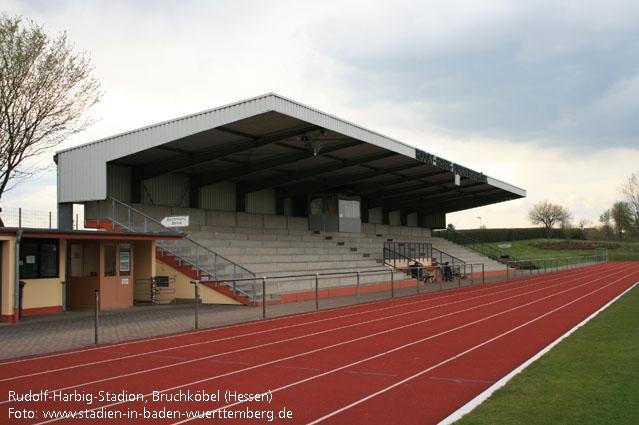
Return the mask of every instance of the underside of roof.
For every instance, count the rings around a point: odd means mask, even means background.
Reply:
[[[402,210],[430,215],[458,211],[524,197],[525,191],[449,161],[273,94],[264,96],[106,139],[58,153],[59,181],[59,202],[79,202],[106,198],[106,163],[131,168],[133,181],[140,182],[159,176],[177,174],[188,177],[192,189],[223,182],[235,182],[238,193],[246,194],[272,188],[283,198],[332,192],[361,196],[363,206],[370,208],[381,207],[389,211]],[[82,178],[81,172],[91,173],[92,177]]]

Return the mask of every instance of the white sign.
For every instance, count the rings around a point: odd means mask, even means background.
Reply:
[[[127,285],[129,284],[129,280],[128,278],[124,278],[121,280],[121,284],[123,285]]]
[[[512,248],[512,244],[508,243],[509,244],[499,244],[498,247],[501,248]]]
[[[161,224],[165,227],[189,227],[190,217],[188,214],[184,216],[170,216],[166,217],[161,220]]]

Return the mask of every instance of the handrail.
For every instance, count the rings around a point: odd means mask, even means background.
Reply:
[[[214,280],[231,288],[235,299],[237,299],[238,293],[252,299],[255,306],[256,302],[256,288],[255,284],[256,274],[245,267],[229,259],[194,240],[184,236],[182,240],[177,241],[177,248],[168,244],[166,240],[161,241],[159,248],[161,252],[170,254],[176,258],[180,264],[184,263],[192,267],[200,277],[204,275],[209,276]],[[144,232],[149,232],[152,226],[155,232],[161,231],[174,232],[174,230],[167,228],[158,220],[127,204],[109,196],[107,200],[111,202],[111,217],[101,217],[100,201],[97,201],[98,216],[96,219],[99,225],[100,220],[110,221],[114,228],[119,227],[130,232],[141,231],[134,228],[133,213],[144,218]],[[220,266],[233,266],[233,279],[237,276],[238,271],[249,274],[254,281],[252,294],[236,287],[229,279],[221,277],[219,273]],[[117,206],[121,206],[125,209],[126,223],[118,219]],[[194,260],[190,260],[183,251],[184,247],[193,250]],[[212,264],[204,260],[212,257]],[[92,220],[86,216],[84,220]],[[213,269],[209,270],[212,265]]]
[[[439,263],[450,262],[453,264],[465,264],[465,261],[458,258],[433,247],[431,243],[415,242],[385,242],[383,256],[384,260],[384,264],[395,267],[398,259],[412,261],[419,259],[426,258],[434,259],[439,258]]]
[[[503,264],[510,260],[515,261],[519,261],[519,259],[506,252],[493,247],[461,233],[447,227],[445,236],[440,236],[445,232],[434,232],[433,237],[441,237],[459,245],[469,248]]]
[[[432,258],[432,244],[428,243],[412,242],[384,242],[383,249],[383,260],[385,265],[396,267],[398,259],[403,260],[412,261],[423,258]]]

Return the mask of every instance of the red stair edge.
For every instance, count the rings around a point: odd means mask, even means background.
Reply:
[[[160,249],[156,249],[156,258],[173,268],[190,277],[194,280],[205,280],[201,283],[210,288],[224,295],[234,299],[245,305],[253,305],[253,303],[247,296],[239,294],[234,298],[232,289],[213,280],[206,281],[206,278],[211,278],[207,275],[199,275],[197,271],[187,264],[181,264],[174,256],[163,253]]]

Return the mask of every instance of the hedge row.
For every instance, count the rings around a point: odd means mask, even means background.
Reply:
[[[456,230],[457,233],[485,243],[490,242],[515,241],[519,240],[538,239],[550,237],[551,238],[564,239],[566,236],[564,229],[551,229],[549,236],[546,229],[542,228],[512,228],[510,229],[484,229],[462,230]],[[433,231],[434,236],[446,237],[446,230]],[[451,239],[455,237],[453,235],[449,235]]]

